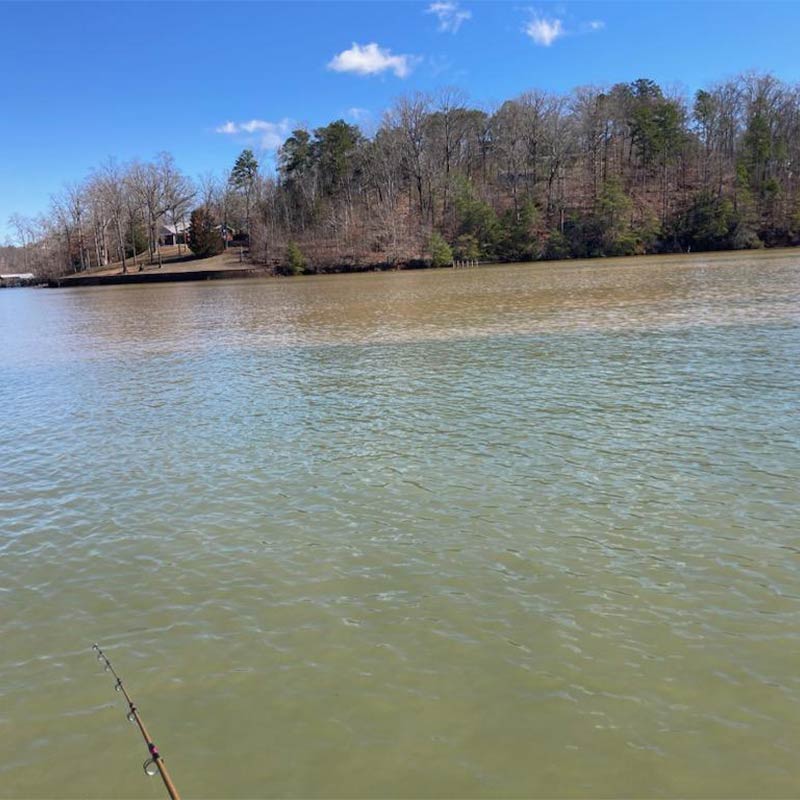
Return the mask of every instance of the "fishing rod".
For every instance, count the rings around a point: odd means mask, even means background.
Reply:
[[[96,642],[91,648],[97,652],[97,659],[105,664],[106,671],[110,671],[116,680],[115,691],[122,692],[128,704],[129,710],[127,716],[128,720],[137,724],[147,746],[150,756],[143,764],[143,769],[148,776],[153,776],[159,772],[171,800],[180,800],[179,794],[170,777],[161,755],[147,731],[136,707],[111,663]]]

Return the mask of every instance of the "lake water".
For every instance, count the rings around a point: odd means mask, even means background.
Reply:
[[[128,686],[184,797],[797,797],[800,778],[800,251],[307,278],[0,292],[0,797],[163,797],[160,780],[143,775],[144,745],[89,647],[99,641]]]

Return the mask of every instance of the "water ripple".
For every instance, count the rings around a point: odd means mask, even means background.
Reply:
[[[800,477],[800,270],[794,253],[709,258],[199,285],[4,292],[0,297],[0,405],[6,412],[0,432],[0,745],[0,797],[92,797],[141,795],[136,749],[111,686],[87,651],[99,639],[128,681],[185,795],[242,796],[347,796],[792,796],[800,778],[794,753],[800,691],[795,654],[800,650],[798,513]],[[73,769],[87,751],[105,754],[92,772]]]

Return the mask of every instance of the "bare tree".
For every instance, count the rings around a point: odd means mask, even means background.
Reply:
[[[182,229],[185,236],[186,226],[185,222],[196,194],[196,189],[188,177],[178,170],[171,155],[162,153],[158,163],[160,169],[163,186],[164,202],[165,209],[168,213],[174,229],[179,255],[181,254],[181,241],[179,237],[179,229]]]
[[[100,197],[116,236],[118,261],[121,261],[123,274],[128,273],[125,235],[129,219],[128,208],[129,202],[128,193],[129,185],[126,179],[125,171],[112,159],[108,159],[92,176],[93,182]]]

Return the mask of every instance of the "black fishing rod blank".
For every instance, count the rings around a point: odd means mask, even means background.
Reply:
[[[116,680],[115,691],[122,692],[128,704],[129,710],[127,715],[128,721],[136,723],[148,748],[149,757],[142,766],[146,774],[150,776],[160,773],[163,782],[172,800],[180,800],[180,796],[169,775],[162,756],[145,728],[137,708],[130,697],[121,679],[115,671],[111,663],[96,642],[91,648],[97,652],[98,661],[104,662],[106,671],[110,671]]]

